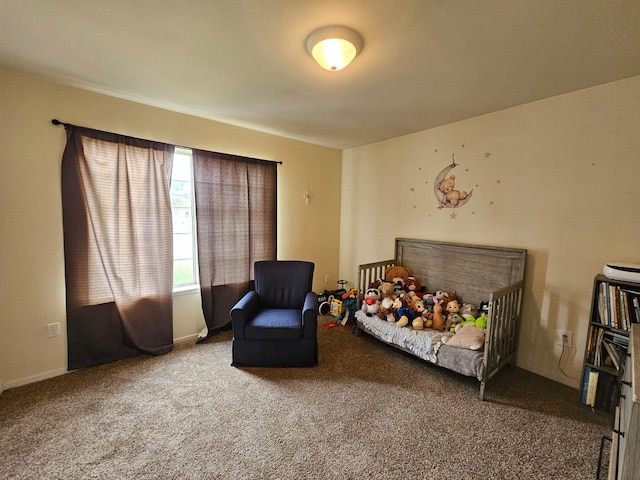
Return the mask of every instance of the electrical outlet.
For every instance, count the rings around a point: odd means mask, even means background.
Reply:
[[[325,284],[328,284],[329,282],[330,275],[325,275]]]
[[[49,338],[59,336],[60,334],[60,324],[61,323],[57,322],[56,323],[52,323],[47,325],[48,332],[48,336]]]
[[[555,344],[561,346],[569,348],[573,348],[573,332],[564,330],[556,330],[556,340]]]

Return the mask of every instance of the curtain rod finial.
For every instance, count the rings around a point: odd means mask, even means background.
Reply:
[[[54,119],[51,120],[51,123],[54,125],[60,125],[63,123],[58,120],[54,118]]]

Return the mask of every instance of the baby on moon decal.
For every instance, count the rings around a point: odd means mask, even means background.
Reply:
[[[464,191],[456,190],[455,185],[456,175],[451,175],[447,176],[451,170],[457,166],[453,153],[452,156],[453,163],[444,168],[438,175],[434,183],[434,191],[435,195],[438,200],[438,208],[455,208],[465,205],[472,196],[473,190],[468,193]]]

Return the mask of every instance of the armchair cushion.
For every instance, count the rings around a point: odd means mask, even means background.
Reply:
[[[245,325],[245,338],[250,339],[292,340],[297,340],[302,338],[302,314],[301,310],[291,309],[264,309]]]
[[[308,262],[296,261],[259,261],[254,264],[254,270],[255,290],[260,299],[262,308],[301,309],[304,303],[306,294],[312,290],[314,264]]]

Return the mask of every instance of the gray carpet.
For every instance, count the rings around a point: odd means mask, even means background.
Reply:
[[[140,357],[81,371],[7,391],[0,396],[0,478],[25,479],[527,479],[595,479],[600,436],[609,433],[608,422],[577,406],[577,391],[520,369],[506,370],[488,385],[486,402],[478,401],[478,381],[437,368],[384,345],[367,336],[357,337],[344,327],[319,328],[319,366],[311,369],[240,369],[231,367],[231,332],[225,332],[199,345],[182,344],[163,357]]]

